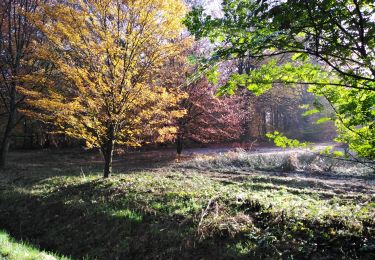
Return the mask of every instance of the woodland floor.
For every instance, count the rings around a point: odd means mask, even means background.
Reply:
[[[191,150],[184,156],[177,158],[172,150],[128,153],[116,156],[114,163],[115,174],[108,181],[101,178],[102,161],[100,155],[94,152],[73,150],[57,151],[50,150],[17,152],[11,153],[8,169],[0,173],[0,228],[7,232],[18,241],[25,241],[37,248],[76,259],[309,259],[375,259],[375,175],[370,168],[322,158],[299,151],[281,151],[268,149],[250,153],[243,151],[220,153],[227,150],[207,150]],[[0,244],[0,258],[17,259],[10,254],[6,255]],[[45,259],[44,255],[36,254],[32,259]]]

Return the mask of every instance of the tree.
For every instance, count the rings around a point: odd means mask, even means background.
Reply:
[[[173,41],[181,34],[183,27],[180,21],[184,13],[185,7],[182,2],[173,0],[151,0],[147,1],[135,0],[124,1],[108,0],[100,1],[83,0],[43,5],[41,15],[29,15],[29,19],[37,26],[44,36],[44,43],[35,54],[37,61],[45,64],[43,69],[23,79],[29,87],[22,89],[22,93],[28,96],[28,103],[33,109],[22,111],[27,115],[52,124],[58,127],[59,131],[76,138],[84,139],[88,147],[99,147],[105,159],[104,178],[109,177],[112,169],[112,158],[115,145],[138,146],[144,142],[146,136],[157,134],[160,139],[169,132],[173,132],[172,122],[175,118],[183,115],[184,111],[178,109],[179,94],[164,86],[158,75],[167,60],[178,52],[180,46]]]
[[[238,139],[242,132],[241,120],[245,114],[240,111],[242,103],[239,97],[226,97],[219,98],[215,96],[216,88],[215,84],[212,84],[204,77],[195,72],[194,55],[200,55],[206,53],[206,44],[202,42],[194,42],[190,36],[186,36],[178,39],[182,47],[180,52],[169,60],[166,64],[166,68],[162,70],[162,78],[165,85],[170,87],[177,86],[180,94],[184,97],[179,102],[180,109],[186,112],[183,116],[175,120],[176,132],[168,138],[176,143],[177,154],[181,154],[185,141],[191,141],[202,143],[211,143],[223,141],[232,141]]]
[[[0,2],[0,94],[1,117],[5,118],[5,124],[1,139],[0,154],[0,168],[5,167],[6,159],[10,144],[10,138],[13,130],[22,119],[22,115],[19,114],[18,109],[24,105],[25,96],[17,91],[17,85],[21,85],[20,78],[24,75],[31,72],[33,67],[29,62],[34,49],[33,40],[36,36],[36,31],[32,24],[27,20],[24,14],[26,12],[31,13],[35,12],[40,1],[36,0],[4,0]]]
[[[230,80],[221,90],[225,93],[233,93],[238,86],[243,86],[257,94],[261,94],[272,87],[275,82],[290,85],[301,84],[310,85],[309,91],[326,98],[335,112],[334,120],[339,131],[338,141],[346,142],[360,156],[371,159],[375,158],[375,115],[374,111],[375,97],[375,69],[374,65],[375,51],[375,20],[373,19],[375,11],[374,2],[370,0],[351,0],[333,1],[327,0],[309,1],[305,0],[267,1],[237,0],[233,1],[223,1],[222,6],[224,14],[221,18],[214,19],[204,13],[203,8],[196,8],[187,16],[185,23],[193,34],[198,38],[208,37],[214,42],[221,42],[210,60],[231,59],[246,56],[262,60],[266,57],[278,57],[284,53],[293,54],[292,61],[280,64],[275,59],[251,71],[246,75],[233,74]]]
[[[264,139],[267,132],[274,131],[284,132],[286,136],[311,141],[332,140],[336,135],[335,126],[330,122],[325,122],[322,125],[316,115],[309,115],[308,109],[315,104],[325,108],[326,112],[329,112],[325,116],[332,114],[328,104],[321,98],[315,96],[311,93],[307,92],[306,86],[285,87],[283,84],[273,84],[272,89],[258,96],[246,90],[239,92],[247,107],[248,115],[244,117],[244,124],[245,129],[243,137],[245,140],[251,138]],[[261,61],[248,57],[232,60],[238,68],[231,73],[247,74],[263,64],[267,64],[267,58]],[[277,58],[281,61],[285,60],[291,55],[285,54]]]
[[[202,143],[209,143],[238,140],[242,133],[242,127],[241,123],[244,115],[241,110],[241,103],[239,98],[231,97],[219,98],[215,96],[216,88],[204,78],[203,78],[194,83],[184,86],[183,91],[188,95],[180,104],[182,109],[186,110],[186,114],[177,120],[177,134],[176,141],[177,153],[180,154],[183,148],[183,143],[186,139]]]

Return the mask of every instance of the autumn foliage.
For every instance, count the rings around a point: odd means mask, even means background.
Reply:
[[[84,144],[90,148],[99,148],[105,160],[104,177],[111,174],[112,156],[116,147],[122,148],[137,147],[152,143],[175,144],[179,155],[185,145],[191,144],[226,143],[236,141],[253,143],[257,140],[265,141],[265,133],[272,131],[279,131],[298,138],[320,140],[326,127],[308,127],[309,120],[300,116],[306,103],[319,103],[323,98],[313,100],[303,87],[286,89],[282,81],[274,84],[269,83],[264,91],[256,91],[257,84],[250,84],[253,93],[243,89],[245,79],[257,69],[264,68],[255,75],[263,82],[268,62],[268,58],[258,59],[247,55],[233,56],[230,60],[209,58],[220,45],[203,39],[193,38],[181,21],[189,22],[186,3],[191,5],[197,1],[147,0],[84,0],[72,1],[6,0],[0,4],[1,49],[0,58],[1,79],[0,84],[0,123],[5,126],[0,151],[0,167],[4,166],[6,154],[10,146],[16,147],[20,140],[24,145],[37,143],[40,148],[51,142],[47,135],[77,144]],[[335,130],[331,127],[328,136],[335,136]],[[38,130],[38,134],[34,135],[33,124]],[[298,75],[303,74],[303,70],[298,70]],[[230,85],[230,91],[223,91]],[[324,119],[330,117],[330,110]],[[268,90],[262,96],[257,95]],[[290,56],[286,55],[280,62]]]
[[[180,1],[171,0],[129,1],[85,1],[81,0],[42,5],[39,14],[29,14],[29,18],[43,34],[40,40],[40,47],[35,54],[35,60],[44,65],[38,72],[23,78],[30,88],[21,88],[22,93],[28,96],[28,103],[32,109],[23,111],[27,115],[55,125],[59,131],[73,137],[85,140],[88,147],[100,147],[106,162],[104,173],[105,177],[110,174],[113,148],[116,143],[128,146],[140,146],[144,136],[159,133],[161,138],[168,132],[176,131],[171,125],[173,118],[180,117],[185,113],[176,105],[181,95],[170,88],[166,88],[157,76],[165,61],[178,52],[180,47],[174,40],[180,36],[183,28],[180,21],[185,12],[185,5]]]
[[[199,143],[229,142],[239,139],[243,131],[241,123],[245,114],[246,113],[241,113],[241,99],[237,97],[216,97],[216,88],[204,78],[185,87],[184,90],[189,96],[181,102],[181,106],[186,110],[186,114],[182,117],[178,119],[177,149],[179,153],[181,152],[184,138]]]

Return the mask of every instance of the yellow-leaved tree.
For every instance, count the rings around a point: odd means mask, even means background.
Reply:
[[[23,78],[27,86],[19,90],[28,97],[27,101],[31,109],[22,111],[27,115],[55,125],[61,132],[76,138],[84,139],[88,147],[99,147],[105,159],[104,177],[108,177],[112,169],[112,157],[115,144],[138,146],[144,141],[143,137],[157,134],[161,138],[176,130],[171,126],[174,119],[182,116],[185,111],[178,109],[177,103],[182,96],[172,87],[163,85],[161,71],[169,59],[179,53],[181,46],[178,40],[183,30],[181,20],[185,13],[186,8],[182,0],[71,0],[60,3],[51,3],[41,6],[41,10],[36,14],[29,14],[28,17],[41,32],[40,49],[34,54],[41,67],[38,72]]]

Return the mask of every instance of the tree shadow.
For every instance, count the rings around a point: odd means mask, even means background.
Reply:
[[[43,197],[26,194],[15,189],[0,194],[0,218],[1,228],[5,229],[18,239],[26,239],[32,243],[46,250],[56,251],[60,254],[76,258],[101,259],[155,259],[174,258],[194,256],[198,251],[191,239],[195,236],[191,221],[186,221],[177,217],[172,217],[157,211],[148,209],[143,205],[132,199],[127,199],[125,194],[118,194],[118,200],[113,199],[117,192],[112,190],[101,180],[74,185],[68,185]],[[158,196],[154,196],[153,201],[166,201]]]
[[[212,259],[231,259],[226,253],[227,245],[236,241],[248,241],[248,237],[244,237],[245,233],[241,233],[236,237],[214,237],[198,243],[198,238],[196,234],[197,223],[192,220],[193,213],[183,216],[168,213],[168,207],[174,204],[174,195],[147,191],[133,191],[129,183],[121,178],[115,181],[98,179],[62,185],[58,185],[54,189],[42,194],[25,192],[19,187],[9,187],[5,190],[0,192],[0,225],[18,239],[26,239],[41,248],[78,259],[195,259],[207,258]],[[245,202],[243,212],[253,217],[257,224],[257,228],[262,229],[266,233],[272,230],[273,234],[282,239],[285,232],[292,232],[282,217],[263,212],[264,208],[251,206],[253,201],[249,207]],[[330,250],[336,254],[336,249],[331,246],[323,236],[334,225],[341,224],[333,222],[320,226],[316,223],[305,222],[309,229],[314,231],[314,235],[310,241],[314,243],[321,240],[321,250]],[[353,242],[356,249],[361,243],[361,237],[352,237],[348,235],[333,241],[334,245],[346,242],[345,246],[351,250]],[[261,248],[254,259],[271,254],[270,248]],[[255,183],[254,189],[265,190],[269,188]],[[307,235],[303,232],[297,236],[303,237]],[[156,204],[161,205],[156,208],[151,206]],[[238,255],[232,259],[239,259]],[[181,197],[182,202],[186,199]],[[297,247],[290,250],[297,250]]]
[[[219,181],[225,185],[239,183],[245,183],[247,182],[256,183],[263,189],[274,190],[289,189],[288,191],[295,194],[308,192],[315,193],[323,198],[330,198],[333,196],[360,197],[364,195],[372,195],[375,191],[375,187],[370,183],[375,180],[375,176],[365,176],[347,175],[343,176],[337,175],[335,177],[334,173],[322,173],[318,172],[314,173],[310,172],[288,172],[242,169],[234,169],[230,171],[217,171],[214,169],[207,170],[197,169],[200,173]],[[255,188],[256,184],[251,186]]]
[[[196,217],[192,211],[185,215],[171,214],[170,210],[174,205],[174,195],[144,190],[132,191],[131,187],[122,187],[129,184],[120,177],[115,182],[101,179],[101,161],[97,161],[96,155],[85,154],[77,159],[77,153],[61,154],[51,154],[43,161],[44,152],[35,156],[31,156],[23,161],[21,166],[25,167],[25,171],[14,171],[11,181],[0,185],[0,226],[19,239],[25,239],[47,250],[56,251],[60,254],[77,258],[104,259],[199,259],[206,256],[211,259],[229,259],[225,253],[228,245],[235,239],[248,241],[248,237],[214,237],[198,243],[196,233],[197,224]],[[286,176],[277,173],[267,172],[250,175],[243,172],[228,174],[215,172],[210,177],[232,184],[251,182],[252,189],[262,191],[289,188],[288,192],[298,194],[307,188],[321,192],[327,189],[326,184],[307,179],[286,179],[297,173],[290,173]],[[173,157],[152,155],[140,157],[139,161],[134,158],[134,164],[122,165],[121,157],[115,160],[115,167],[124,169],[122,173],[129,173],[137,169],[145,169],[150,164],[157,168],[164,164],[168,165],[173,161]],[[267,233],[270,227],[282,239],[288,228],[286,224],[278,221],[284,216],[265,215],[260,212],[249,212],[260,225],[257,227]],[[328,239],[320,237],[332,227],[330,223],[316,231],[316,223],[306,223],[313,234],[311,244],[320,239],[328,245],[322,245],[325,251],[330,245]],[[45,186],[48,191],[31,193],[24,191],[35,185]],[[81,176],[82,180],[77,183],[69,181],[69,176]],[[362,238],[358,235],[354,243],[357,251]],[[343,239],[352,242],[350,236],[343,235]],[[87,167],[77,166],[77,162]],[[341,238],[334,243],[341,243]],[[272,254],[271,250],[263,253]],[[61,170],[53,170],[52,166]],[[186,198],[181,198],[181,204]],[[347,246],[350,250],[354,246]],[[31,166],[38,163],[42,165]]]
[[[104,160],[99,152],[76,149],[55,150],[38,150],[30,153],[30,151],[24,152],[10,152],[8,165],[5,170],[0,170],[0,174],[3,178],[0,181],[0,186],[2,181],[5,183],[11,183],[15,185],[29,186],[49,178],[68,176],[83,176],[96,175],[101,177],[104,165]],[[133,173],[137,171],[154,170],[162,167],[166,167],[176,162],[177,156],[173,150],[160,151],[133,152],[124,154],[118,154],[114,156],[113,165],[113,174],[122,174]],[[189,157],[186,156],[181,158],[185,160]]]

